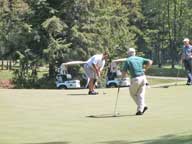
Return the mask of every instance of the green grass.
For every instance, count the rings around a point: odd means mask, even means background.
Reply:
[[[13,71],[7,70],[0,70],[0,80],[5,80],[12,79],[13,75]]]
[[[13,77],[13,70],[0,70],[0,80],[5,80],[14,78]],[[45,68],[40,68],[38,71],[38,78],[42,78],[45,74],[48,74],[48,70]]]
[[[87,96],[87,89],[79,90],[12,90],[0,89],[0,143],[3,144],[192,144],[192,127],[191,123],[192,119],[191,103],[192,99],[191,94],[191,87],[187,86],[174,86],[167,88],[147,88],[146,99],[149,109],[143,116],[134,116],[136,110],[136,106],[129,95],[128,88],[121,88],[118,101],[117,110],[124,117],[96,118],[89,118],[88,115],[112,114],[115,102],[117,92],[117,88],[109,89],[98,89],[100,94],[96,96]]]
[[[147,79],[150,85],[162,84],[171,83],[181,82],[185,82],[187,81],[179,80],[179,81],[176,79],[161,79],[153,78],[149,78]]]
[[[0,80],[9,80],[13,78],[13,70],[0,70]],[[48,71],[43,69],[39,69],[38,74],[38,78],[42,78],[44,75],[48,75]]]

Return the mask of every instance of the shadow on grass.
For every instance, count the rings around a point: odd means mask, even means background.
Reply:
[[[147,140],[139,141],[128,141],[120,140],[118,141],[119,140],[115,141],[107,141],[99,142],[97,143],[106,144],[192,144],[192,135],[181,136],[171,135],[165,135],[167,136],[163,136],[158,139]]]
[[[85,117],[92,118],[114,118],[123,117],[132,116],[136,116],[134,115],[129,115],[123,114],[125,115],[117,114],[118,115],[110,114],[102,114],[98,115],[90,115]]]
[[[88,96],[88,94],[86,93],[82,94],[84,93],[80,94],[81,93],[77,94],[68,94],[66,95],[73,96]]]
[[[24,143],[27,144],[69,144],[71,142],[41,142],[39,143]]]

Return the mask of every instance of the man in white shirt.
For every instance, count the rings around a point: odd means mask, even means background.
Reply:
[[[100,76],[102,69],[104,68],[105,62],[106,61],[108,57],[108,53],[106,52],[102,53],[104,54],[99,54],[95,55],[88,59],[86,63],[84,65],[84,69],[88,78],[90,79],[89,82],[89,93],[87,94],[91,95],[95,95],[98,94],[98,93],[94,91],[95,87],[95,84],[97,80]]]

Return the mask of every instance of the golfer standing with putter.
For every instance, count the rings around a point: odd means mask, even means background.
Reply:
[[[192,45],[190,45],[189,40],[190,39],[186,38],[183,40],[184,44],[182,54],[182,58],[181,58],[185,68],[187,72],[187,76],[188,78],[186,85],[192,85]]]
[[[148,108],[145,103],[145,92],[147,79],[146,81],[145,71],[153,64],[152,60],[143,58],[138,56],[136,56],[136,53],[134,48],[129,48],[128,53],[127,51],[128,57],[124,64],[122,72],[122,78],[124,78],[129,70],[129,72],[130,77],[131,81],[131,84],[129,88],[130,94],[137,106],[137,110],[136,115],[143,115],[144,113]]]
[[[84,69],[88,78],[90,79],[88,84],[89,90],[88,94],[91,95],[97,95],[98,93],[99,92],[95,92],[95,85],[98,78],[100,77],[102,69],[104,68],[105,62],[108,58],[108,53],[106,52],[102,53],[104,54],[99,54],[95,55],[88,59],[86,63],[84,65]]]

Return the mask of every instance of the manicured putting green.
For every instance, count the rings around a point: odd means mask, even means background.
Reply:
[[[0,144],[192,144],[192,112],[191,108],[192,96],[192,87],[188,86],[172,86],[168,88],[147,88],[146,101],[150,109],[142,116],[135,116],[136,107],[129,95],[128,88],[121,88],[117,105],[117,111],[121,115],[116,117],[109,117],[93,118],[87,116],[94,115],[109,115],[113,113],[117,91],[117,88],[109,89],[98,89],[100,95],[94,96],[87,95],[87,89],[79,90],[14,90],[0,89]]]

